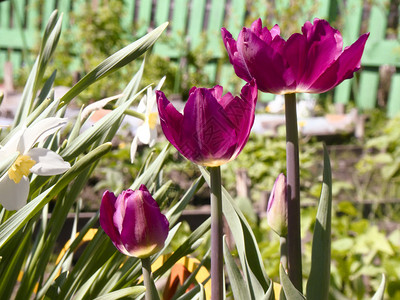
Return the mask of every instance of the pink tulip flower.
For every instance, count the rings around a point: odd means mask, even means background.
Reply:
[[[342,37],[339,31],[331,27],[327,21],[319,19],[314,19],[314,23],[306,22],[302,28],[302,34],[298,33],[292,34],[286,42],[280,35],[280,29],[277,24],[270,30],[262,25],[262,21],[259,19],[253,22],[251,28],[243,28],[239,34],[237,41],[233,39],[231,34],[224,28],[221,29],[223,41],[227,50],[230,61],[233,66],[237,76],[248,82],[255,78],[259,90],[269,93],[279,94],[302,93],[323,93],[333,88],[346,79],[353,77],[353,73],[360,69],[360,62],[369,33],[363,35],[354,43],[343,50],[343,44]]]
[[[157,100],[161,126],[166,137],[175,148],[185,157],[198,165],[216,167],[236,158],[247,142],[254,120],[254,116],[257,97],[257,86],[253,80],[242,88],[240,97],[235,97],[230,93],[223,94],[223,88],[218,85],[210,89],[193,87],[189,93],[189,97],[182,114],[178,112],[161,91],[157,91]]]
[[[161,213],[158,205],[144,185],[141,185],[139,189],[134,191],[129,189],[123,192],[117,197],[111,192],[105,191],[102,198],[100,209],[100,224],[104,231],[110,238],[117,249],[123,254],[140,258],[146,258],[155,253],[159,252],[163,247],[169,231],[169,223],[166,217]]]

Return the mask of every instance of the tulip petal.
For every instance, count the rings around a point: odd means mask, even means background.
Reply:
[[[204,88],[198,88],[190,96],[185,106],[181,131],[182,137],[182,141],[186,141],[181,146],[181,153],[189,159],[203,165],[204,161],[219,159],[225,160],[229,160],[233,153],[236,143],[235,125],[227,118],[223,108],[213,96],[209,90]]]
[[[234,159],[240,153],[246,144],[248,140],[252,127],[254,123],[255,115],[255,111],[258,93],[257,87],[254,80],[247,84],[242,88],[240,98],[241,96],[242,110],[242,115],[243,115],[242,119],[238,122],[240,130],[237,135],[237,148],[233,157]]]
[[[64,161],[62,157],[56,153],[50,150],[42,148],[34,148],[29,150],[26,154],[30,156],[36,163],[30,170],[32,173],[43,176],[49,176],[54,175],[61,174],[67,171],[71,167],[69,163]]]
[[[21,180],[17,184],[9,178],[8,173],[5,173],[0,180],[0,189],[1,193],[0,198],[0,202],[6,210],[17,210],[24,206],[27,203],[27,199],[29,194],[29,190],[30,184],[29,179],[24,175]]]
[[[233,65],[236,75],[242,79],[248,82],[252,79],[252,76],[251,76],[244,60],[242,56],[238,51],[237,46],[237,42],[233,39],[231,34],[224,28],[222,28],[221,31],[222,37],[225,47],[227,50],[230,62]]]
[[[275,93],[279,94],[281,90],[285,88],[286,84],[285,80],[283,79],[283,75],[285,72],[284,62],[279,52],[263,41],[255,34],[248,29],[244,28],[239,35],[237,45],[238,43],[238,51],[242,54],[250,74],[255,78],[259,89],[264,92]]]
[[[52,117],[50,118],[42,119],[26,129],[19,142],[18,147],[18,151],[24,153],[33,147],[37,143],[45,140],[49,136],[54,133],[62,127],[67,123],[67,118],[58,118]]]
[[[343,52],[335,62],[310,86],[309,92],[320,93],[326,92],[340,83],[346,79],[352,78],[354,74],[360,67],[361,59],[367,39],[368,39],[369,33],[362,35],[357,41],[350,46],[345,48]]]
[[[302,78],[302,86],[310,86],[339,56],[343,50],[343,44],[342,37],[339,31],[331,27],[326,20],[315,19],[314,23],[311,27],[309,22],[307,22],[302,29],[304,35],[307,40],[307,50],[306,67],[304,70],[304,74]]]
[[[180,135],[180,131],[182,124],[183,117],[181,113],[178,112],[165,96],[163,92],[159,91],[156,91],[158,108],[161,126],[164,133],[169,142],[176,148],[179,150],[178,144]]]
[[[169,224],[165,216],[161,213],[157,204],[148,191],[140,190],[136,190],[130,195],[131,199],[126,201],[125,216],[130,216],[124,218],[121,234],[121,239],[126,249],[132,255],[141,258],[147,257],[157,252],[162,249],[165,240],[168,234]]]
[[[122,244],[120,234],[117,228],[114,224],[114,219],[115,205],[117,199],[113,193],[106,190],[103,195],[100,207],[100,214],[99,221],[102,228],[107,235],[108,235],[115,246],[120,252],[126,255],[130,255]]]

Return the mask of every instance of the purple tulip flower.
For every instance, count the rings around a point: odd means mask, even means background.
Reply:
[[[223,40],[229,56],[230,61],[233,66],[237,76],[248,82],[255,78],[258,87],[261,91],[276,94],[303,93],[323,93],[333,88],[346,79],[353,77],[353,73],[360,69],[360,62],[369,33],[363,35],[353,44],[343,50],[343,44],[342,37],[339,31],[331,27],[327,21],[314,18],[314,23],[306,22],[302,28],[302,34],[298,33],[292,34],[286,42],[280,35],[279,25],[275,25],[271,30],[262,27],[262,21],[259,19],[253,22],[251,28],[243,28],[236,42],[225,28],[221,29]]]
[[[104,231],[110,238],[117,249],[123,254],[140,258],[146,258],[162,249],[169,230],[169,223],[166,217],[161,213],[158,205],[144,185],[141,185],[138,191],[129,190],[123,191],[117,198],[112,192],[104,191],[100,208],[100,224]]]
[[[281,172],[278,176],[275,182],[268,202],[267,209],[267,223],[278,235],[282,237],[287,235],[288,219],[287,213],[288,207],[286,191],[286,180],[285,176]]]
[[[157,91],[157,101],[161,124],[164,133],[166,137],[175,148],[185,157],[198,165],[216,167],[236,158],[247,142],[254,120],[254,116],[257,97],[257,86],[253,80],[242,88],[240,97],[235,97],[230,93],[223,94],[223,88],[218,85],[210,89],[193,87],[189,93],[189,97],[182,114],[178,112],[161,91]]]

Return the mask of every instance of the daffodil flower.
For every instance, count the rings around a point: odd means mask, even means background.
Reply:
[[[26,204],[29,193],[29,188],[30,182],[28,176],[31,173],[42,176],[49,176],[63,173],[70,168],[70,164],[66,162],[56,153],[48,149],[42,148],[32,148],[38,143],[43,141],[62,127],[67,123],[67,119],[54,117],[41,120],[29,127],[25,126],[15,133],[11,139],[0,149],[0,161],[3,161],[17,154],[17,158],[5,174],[0,179],[0,202],[3,207],[8,210],[17,210]]]
[[[142,143],[150,146],[151,147],[155,144],[157,137],[157,129],[156,127],[158,119],[158,114],[156,106],[156,96],[155,91],[160,89],[164,82],[166,77],[164,76],[153,90],[150,86],[147,90],[147,94],[143,97],[139,103],[138,108],[138,112],[144,115],[144,121],[137,129],[136,135],[133,140],[131,146],[131,162],[133,162],[137,148],[138,139]]]

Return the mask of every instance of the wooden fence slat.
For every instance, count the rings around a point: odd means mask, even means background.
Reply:
[[[391,83],[388,100],[387,107],[387,114],[389,118],[391,118],[397,115],[400,111],[400,73],[395,73],[392,77]]]
[[[190,44],[192,49],[196,48],[200,44],[202,40],[201,37],[203,30],[203,25],[205,10],[206,0],[192,0],[191,10],[190,12],[190,16],[188,20],[188,37],[190,37]]]
[[[122,25],[125,28],[129,29],[130,33],[134,27],[134,21],[135,5],[136,1],[134,0],[129,0],[131,1],[126,1],[124,2],[125,8],[125,13],[124,17],[122,21]]]
[[[140,1],[140,6],[138,10],[138,18],[136,24],[138,26],[137,35],[140,36],[145,35],[147,32],[151,22],[152,3],[153,2],[149,0],[147,1]]]
[[[170,0],[162,0],[164,1],[158,0],[156,5],[155,20],[155,26],[158,26],[167,21],[168,21],[169,16]]]
[[[365,67],[365,61],[367,60],[370,53],[370,49],[374,49],[376,45],[381,43],[384,40],[386,32],[387,18],[386,14],[382,6],[382,1],[377,1],[372,4],[369,20],[368,29],[371,33],[364,52],[362,63]],[[373,109],[376,105],[379,80],[379,67],[375,67],[371,69],[365,70],[360,74],[359,97],[356,102],[358,107],[362,109]],[[385,57],[388,53],[381,53]]]
[[[211,53],[212,57],[219,58],[223,56],[223,45],[221,37],[221,33],[220,29],[224,26],[224,22],[225,0],[212,0],[209,15],[206,32],[207,40],[207,52]]]
[[[0,28],[6,29],[4,28],[9,28],[10,20],[10,1],[6,1],[0,4]]]
[[[343,21],[344,21],[344,29],[342,30],[342,34],[344,46],[347,46],[354,42],[358,38],[361,25],[363,1],[361,0],[349,0],[345,9]],[[334,102],[337,103],[346,104],[349,102],[353,83],[354,79],[349,79],[342,82],[339,86],[335,88],[334,93]],[[358,98],[357,93],[354,97]]]

